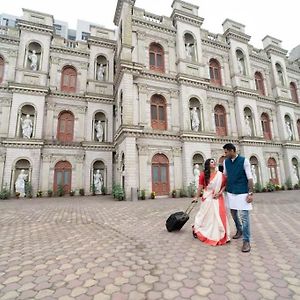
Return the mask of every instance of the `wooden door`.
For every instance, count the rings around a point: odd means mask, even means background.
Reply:
[[[64,112],[60,114],[58,121],[58,126],[57,139],[60,141],[66,142],[70,142],[73,141],[74,121],[74,115],[69,112]]]
[[[71,183],[72,167],[70,163],[66,161],[60,161],[55,165],[54,178],[54,188],[53,188],[55,192],[57,191],[59,186],[62,186],[65,193],[69,193],[71,189]]]
[[[168,158],[164,155],[158,154],[153,157],[152,162],[152,191],[153,191],[158,195],[168,195],[170,191],[169,182],[169,165]]]

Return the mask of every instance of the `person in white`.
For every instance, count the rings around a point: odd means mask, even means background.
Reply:
[[[27,179],[28,175],[29,174],[26,174],[24,169],[23,168],[17,178],[16,182],[15,183],[15,190],[17,194],[18,192],[20,197],[24,197],[25,195],[25,180]]]
[[[95,193],[98,194],[102,194],[103,180],[102,173],[101,175],[100,170],[97,170],[95,174],[94,175],[94,183]]]
[[[99,142],[102,142],[103,140],[103,134],[104,132],[103,127],[100,120],[96,123],[95,128],[96,132],[96,136]]]
[[[101,65],[98,67],[97,79],[101,81],[105,80],[104,79],[105,67],[104,68],[103,64],[99,64]]]
[[[251,171],[253,179],[253,183],[256,184],[257,182],[256,169],[255,165],[251,165]]]
[[[232,217],[235,223],[237,230],[236,234],[232,238],[237,239],[243,236],[243,241],[242,252],[249,252],[251,248],[250,245],[250,228],[249,211],[252,210],[253,192],[253,178],[249,160],[241,156],[236,153],[236,148],[233,144],[229,143],[223,146],[224,151],[226,158],[223,165],[223,174],[228,177],[226,186],[227,192],[227,198]],[[240,222],[239,214],[241,218]]]
[[[36,51],[34,50],[32,50],[32,54],[28,56],[28,57],[31,62],[30,66],[31,70],[36,71],[37,71],[38,65],[38,58],[36,54]]]
[[[29,114],[27,114],[24,120],[21,117],[21,125],[23,138],[25,138],[30,139],[32,134],[33,128],[33,124]]]
[[[289,121],[286,121],[285,126],[286,124],[286,130],[288,138],[289,141],[293,140],[293,133],[291,129],[291,125]]]
[[[247,115],[245,115],[245,126],[246,136],[252,136],[252,130],[250,122],[250,117]]]
[[[199,177],[200,173],[199,164],[195,164],[194,167],[193,172],[194,176],[194,180],[196,189],[196,191],[198,191],[199,183]]]
[[[197,108],[198,107],[193,107],[190,114],[191,116],[191,127],[193,131],[199,131],[200,122],[198,113]]]

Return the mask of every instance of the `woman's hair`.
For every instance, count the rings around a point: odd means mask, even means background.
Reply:
[[[205,175],[204,177],[206,186],[208,185],[210,178],[210,162],[215,159],[210,158],[206,160],[204,166],[204,175]]]

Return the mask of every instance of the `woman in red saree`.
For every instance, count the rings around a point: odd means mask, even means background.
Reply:
[[[223,194],[226,183],[226,177],[221,172],[216,170],[216,163],[214,159],[209,159],[205,161],[205,168],[204,172],[200,172],[199,181],[198,195],[202,195],[202,202],[199,210],[195,218],[195,222],[193,226],[193,233],[194,237],[207,244],[214,246],[226,244],[230,239],[229,224],[226,211],[225,200]]]

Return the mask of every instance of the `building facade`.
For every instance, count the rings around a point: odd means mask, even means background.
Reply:
[[[171,17],[155,15],[135,6],[135,0],[118,0],[114,20],[116,31],[95,25],[85,26],[78,36],[82,39],[74,40],[58,34],[58,25],[51,15],[24,9],[22,17],[15,20],[15,26],[0,26],[0,183],[15,193],[15,183],[22,169],[27,175],[34,192],[62,189],[66,191],[84,189],[87,194],[92,192],[99,173],[101,178],[101,185],[110,194],[113,184],[120,184],[125,190],[126,198],[130,198],[132,189],[146,190],[148,194],[153,190],[159,195],[168,195],[172,190],[185,188],[194,180],[193,169],[196,163],[203,169],[205,159],[213,157],[220,163],[224,160],[222,146],[229,141],[236,144],[240,153],[250,159],[255,180],[263,186],[270,182],[282,185],[289,180],[294,184],[298,183],[300,176],[300,103],[299,96],[300,74],[300,59],[290,60],[278,39],[268,36],[263,39],[263,49],[256,49],[249,42],[251,37],[245,33],[245,26],[227,18],[223,24],[224,34],[213,34],[202,28],[203,19],[198,14],[198,7],[183,1],[173,0]]]

